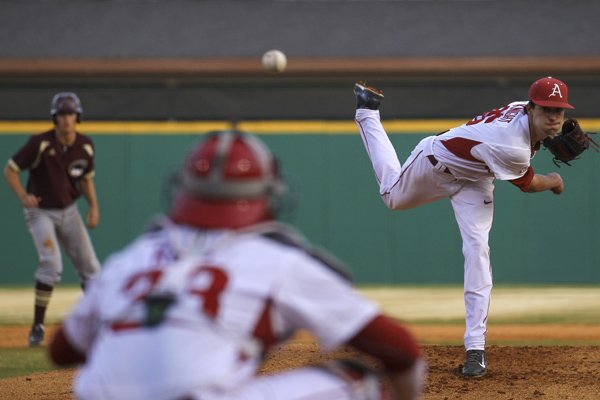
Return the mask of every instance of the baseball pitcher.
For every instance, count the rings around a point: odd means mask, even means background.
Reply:
[[[378,108],[384,96],[381,91],[362,82],[357,83],[354,90],[357,98],[356,123],[374,170],[382,200],[390,209],[405,210],[444,198],[450,199],[463,241],[464,267],[464,299],[466,311],[466,329],[464,337],[466,359],[461,371],[465,377],[482,377],[487,371],[485,349],[488,314],[492,284],[492,272],[489,255],[488,237],[492,225],[495,179],[509,181],[523,192],[530,193],[549,190],[558,195],[563,192],[563,181],[559,173],[536,174],[529,163],[543,141],[552,142],[562,126],[563,136],[575,135],[572,120],[564,122],[565,109],[574,109],[568,102],[568,86],[558,79],[547,77],[535,81],[530,87],[527,101],[517,101],[485,113],[460,126],[422,140],[402,165],[381,123]]]
[[[187,157],[168,218],[162,218],[134,242],[108,259],[99,278],[93,282],[85,296],[63,323],[50,348],[51,358],[59,365],[83,363],[75,382],[75,393],[78,399],[198,399],[207,400],[252,399],[417,399],[423,380],[423,363],[417,343],[406,329],[383,315],[374,304],[360,296],[352,289],[345,271],[338,261],[311,246],[294,230],[273,220],[286,188],[275,159],[266,146],[255,137],[235,131],[210,133]],[[373,356],[381,362],[383,374],[389,381],[389,391],[384,398],[377,374],[370,368],[356,361],[343,360],[258,378],[256,372],[267,350],[291,337],[300,329],[311,330],[326,350],[348,344]]]

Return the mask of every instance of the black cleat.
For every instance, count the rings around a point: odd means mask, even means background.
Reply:
[[[374,87],[368,85],[363,81],[358,81],[354,86],[354,92],[357,98],[357,109],[367,109],[376,110],[379,108],[381,100],[384,98],[383,91]]]
[[[28,339],[29,341],[29,346],[31,347],[35,347],[40,346],[43,344],[45,333],[45,329],[43,324],[38,323],[33,325],[30,331]]]
[[[466,358],[465,363],[460,370],[461,374],[465,377],[474,378],[481,377],[485,375],[487,371],[487,362],[484,350],[468,350],[466,353]]]

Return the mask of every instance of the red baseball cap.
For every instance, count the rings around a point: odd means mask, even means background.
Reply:
[[[552,107],[570,109],[574,109],[574,107],[568,103],[568,88],[565,83],[557,79],[551,77],[547,77],[536,80],[530,87],[528,97],[534,104],[546,107]]]

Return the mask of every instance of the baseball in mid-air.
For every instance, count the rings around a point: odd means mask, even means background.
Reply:
[[[282,51],[278,50],[270,50],[265,52],[262,58],[262,64],[265,70],[271,73],[280,73],[284,71],[287,65],[287,57]]]

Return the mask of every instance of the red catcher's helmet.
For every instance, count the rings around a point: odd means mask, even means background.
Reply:
[[[211,229],[226,228],[235,229],[273,219],[272,200],[287,190],[279,174],[277,161],[265,144],[256,137],[237,131],[220,131],[211,133],[189,153],[182,170],[181,184],[174,197],[170,212],[171,219],[177,223]]]
[[[557,79],[550,77],[545,77],[537,80],[531,85],[528,94],[528,99],[537,105],[545,107],[551,107],[569,109],[574,109],[574,107],[568,103],[568,88],[565,83]]]

